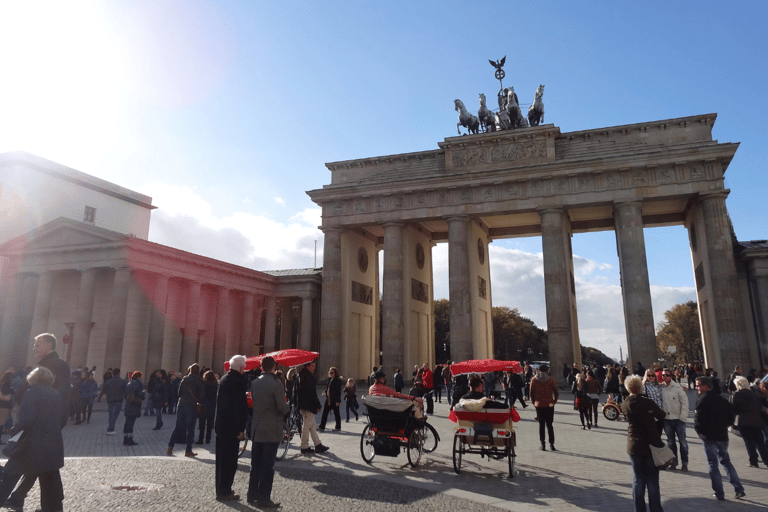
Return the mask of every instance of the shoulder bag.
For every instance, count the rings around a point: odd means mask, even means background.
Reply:
[[[24,430],[20,431],[8,440],[3,447],[2,452],[5,455],[9,458],[17,457],[22,454],[26,447],[27,443],[27,438],[24,434]]]
[[[666,444],[662,447],[657,447],[649,444],[650,449],[653,457],[654,463],[658,468],[662,469],[666,469],[675,459],[674,453],[672,451]]]

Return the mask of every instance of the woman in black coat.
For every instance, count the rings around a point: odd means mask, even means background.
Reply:
[[[46,512],[58,511],[63,509],[63,488],[59,471],[64,465],[64,450],[61,429],[61,420],[63,405],[60,394],[52,386],[55,377],[50,370],[44,367],[36,367],[26,378],[31,387],[25,393],[20,405],[18,420],[12,429],[14,434],[23,430],[27,443],[20,455],[9,458],[5,471],[30,477],[35,477],[39,480],[41,496],[41,511]]]
[[[765,442],[763,435],[764,424],[760,414],[761,409],[760,398],[750,387],[748,379],[740,376],[733,380],[737,390],[733,397],[733,409],[736,416],[735,424],[745,444],[748,454],[750,467],[758,467],[758,454],[766,466],[768,466],[768,447]]]
[[[202,445],[205,437],[205,444],[210,443],[212,433],[214,426],[218,387],[219,382],[215,374],[210,370],[203,372],[204,394],[201,403],[202,408],[199,418],[199,437],[195,444]]]
[[[165,409],[168,403],[169,397],[169,392],[170,384],[165,370],[155,370],[154,374],[155,380],[153,389],[151,393],[151,399],[156,416],[156,424],[153,430],[158,430],[163,427],[162,415],[163,409]]]
[[[326,425],[330,410],[334,412],[336,423],[334,430],[341,431],[341,424],[340,407],[343,383],[338,371],[335,367],[330,367],[328,375],[328,382],[326,391],[322,394],[326,396],[321,422],[319,426],[319,430],[324,430]]]

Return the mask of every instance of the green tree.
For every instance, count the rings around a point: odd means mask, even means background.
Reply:
[[[657,326],[656,343],[660,354],[667,354],[669,347],[674,346],[676,351],[671,358],[678,362],[692,362],[697,360],[702,347],[702,343],[697,303],[693,301],[689,301],[683,304],[677,304],[664,313],[665,321],[660,322]]]
[[[450,322],[449,315],[450,307],[448,299],[440,299],[433,302],[433,308],[435,327],[435,346],[436,362],[440,363],[450,360]]]

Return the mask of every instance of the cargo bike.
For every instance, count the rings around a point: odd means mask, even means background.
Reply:
[[[461,399],[450,413],[449,419],[457,424],[453,444],[453,465],[455,473],[460,474],[463,455],[471,454],[496,460],[507,460],[509,477],[514,478],[516,436],[513,424],[521,419],[515,408],[493,408],[485,407],[485,400],[473,400]],[[494,371],[522,371],[518,361],[473,360],[451,365],[451,372],[453,376],[476,374],[480,375]]]
[[[370,465],[375,456],[397,457],[400,453],[402,448],[405,448],[409,464],[414,468],[420,463],[423,453],[430,453],[436,449],[439,437],[433,427],[427,423],[422,411],[412,400],[387,396],[364,396],[362,400],[367,409],[368,423],[361,434],[360,449],[363,460]]]

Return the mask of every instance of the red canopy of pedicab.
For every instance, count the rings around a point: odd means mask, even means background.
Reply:
[[[450,371],[453,376],[473,374],[480,374],[498,371],[511,371],[518,373],[523,371],[519,361],[503,361],[492,359],[484,359],[482,360],[470,360],[454,364],[450,366]]]
[[[278,364],[288,367],[303,365],[313,361],[319,356],[318,352],[309,351],[298,349],[285,349],[247,358],[246,363],[245,371],[249,371],[260,367],[262,358],[269,356],[273,357]],[[225,371],[229,371],[229,361],[224,363]]]

